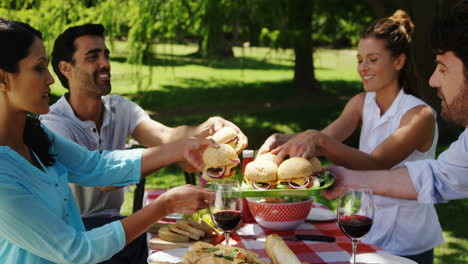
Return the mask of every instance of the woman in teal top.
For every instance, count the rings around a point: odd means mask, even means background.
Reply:
[[[28,113],[43,114],[49,112],[49,103],[50,86],[54,81],[47,67],[47,56],[41,38],[41,33],[26,24],[0,18],[0,200],[0,263],[97,263],[109,258],[142,233],[156,221],[172,213],[191,213],[207,206],[210,193],[203,188],[189,185],[173,188],[152,203],[136,213],[123,219],[89,231],[85,231],[79,212],[68,185],[71,182],[86,186],[122,186],[139,182],[141,176],[174,162],[185,160],[201,170],[204,165],[201,157],[203,150],[210,145],[217,147],[214,141],[206,139],[189,139],[142,150],[92,152],[47,130],[36,118],[31,117]]]

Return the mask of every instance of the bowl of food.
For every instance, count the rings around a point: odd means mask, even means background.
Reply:
[[[286,231],[295,229],[305,221],[313,205],[313,197],[297,197],[294,196],[290,197],[283,197],[279,198],[273,197],[247,197],[247,204],[252,215],[258,224],[265,228],[276,231]]]

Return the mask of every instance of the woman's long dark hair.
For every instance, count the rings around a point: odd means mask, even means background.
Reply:
[[[28,56],[30,48],[33,42],[35,37],[42,39],[42,34],[37,30],[25,23],[0,18],[0,68],[10,73],[15,73],[19,71],[19,61]],[[28,115],[26,121],[23,137],[24,142],[30,149],[36,153],[42,163],[47,166],[55,165],[55,160],[54,155],[50,154],[49,150],[52,143],[47,134],[41,126],[40,122],[37,118]]]

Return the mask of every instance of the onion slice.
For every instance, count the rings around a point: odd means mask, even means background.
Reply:
[[[295,186],[291,181],[290,179],[288,182],[288,183],[291,188],[298,189],[302,189],[306,187],[309,183],[310,182],[310,178],[309,177],[305,177],[307,178],[307,181],[301,186]]]
[[[223,144],[230,144],[231,143],[239,140],[239,137],[237,136],[227,142]]]
[[[209,177],[215,178],[219,178],[223,176],[224,176],[226,170],[226,166],[224,166],[223,165],[222,170],[219,174],[215,174],[211,173],[208,169],[206,172]]]
[[[265,187],[261,187],[257,185],[256,181],[252,181],[252,187],[253,185],[254,189],[259,190],[267,190],[271,188],[271,184],[267,183],[269,184]]]

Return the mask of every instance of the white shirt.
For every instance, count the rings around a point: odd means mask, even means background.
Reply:
[[[408,169],[417,192],[418,192],[418,201],[421,203],[427,203],[431,204],[436,203],[445,202],[449,200],[460,199],[468,197],[468,129],[465,129],[459,137],[457,141],[453,142],[447,150],[440,154],[437,160],[424,160],[409,162],[405,164]]]
[[[139,106],[133,102],[124,98],[119,95],[110,95],[102,97],[103,106],[103,123],[98,133],[96,125],[93,121],[82,121],[76,117],[72,108],[66,98],[67,94],[59,99],[56,103],[52,105],[48,114],[40,117],[41,121],[49,129],[55,133],[73,141],[91,150],[110,150],[125,149],[127,137],[131,135],[138,124],[142,121],[149,118],[148,114]],[[103,192],[97,188],[93,187],[85,187],[74,184],[70,184],[74,196],[80,211],[82,217],[99,216],[112,216],[120,214],[120,210],[124,200],[124,189],[122,188],[107,192]]]
[[[436,211],[432,204],[421,204],[414,200],[407,200],[375,195],[374,198],[374,223],[369,233],[364,237],[363,241],[367,243],[375,243],[392,254],[405,256],[419,254],[431,249],[443,243],[443,235]],[[380,109],[376,103],[375,92],[367,92],[363,110],[363,122],[360,139],[360,150],[367,153],[371,153],[374,149],[386,139],[399,127],[402,116],[409,110],[419,105],[426,105],[423,101],[411,95],[405,94],[402,88],[390,108],[381,116]],[[427,152],[421,152],[416,150],[404,160],[392,168],[402,167],[406,162],[417,160],[434,158],[435,154],[438,137],[437,125],[436,131],[432,146]]]

